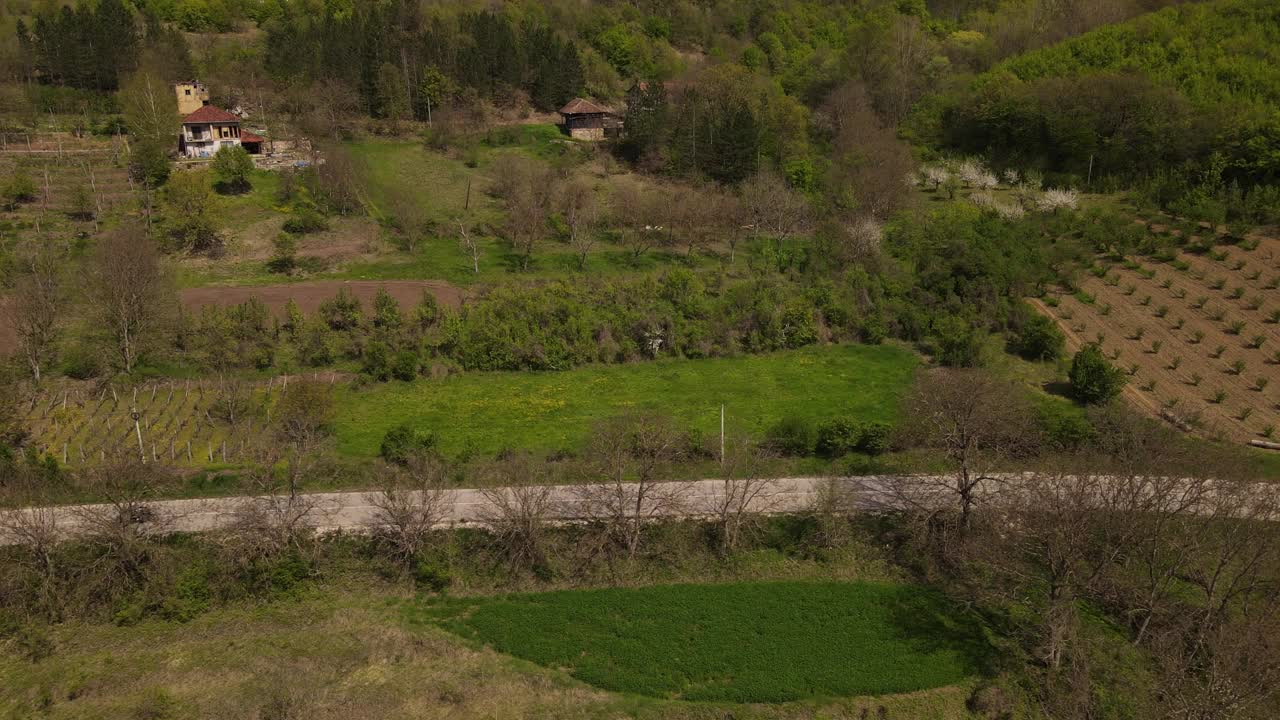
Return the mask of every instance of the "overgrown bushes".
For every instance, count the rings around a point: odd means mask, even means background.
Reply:
[[[885,422],[862,422],[849,418],[838,418],[826,421],[816,426],[806,418],[788,416],[767,430],[765,443],[773,450],[781,454],[800,457],[816,455],[827,458],[836,458],[852,452],[874,455],[882,454],[890,449],[893,428]]]

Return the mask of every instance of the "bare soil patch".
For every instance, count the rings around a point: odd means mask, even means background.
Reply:
[[[444,281],[347,281],[333,280],[246,287],[211,287],[191,288],[182,291],[182,302],[189,308],[195,309],[207,305],[234,305],[257,296],[274,314],[282,315],[288,300],[293,299],[304,313],[310,314],[318,310],[321,303],[335,296],[343,287],[369,309],[379,289],[383,288],[406,309],[418,303],[425,289],[441,304],[453,308],[461,307],[463,294],[460,289]]]

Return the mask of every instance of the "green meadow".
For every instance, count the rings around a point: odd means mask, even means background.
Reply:
[[[577,679],[608,690],[669,699],[729,702],[781,702],[813,698],[904,693],[963,683],[980,674],[991,649],[980,624],[960,617],[939,594],[918,586],[864,582],[757,582],[747,583],[571,590],[481,599],[444,600],[420,606],[410,612],[415,620],[439,625],[505,653],[548,667],[565,669]]]
[[[548,451],[581,447],[594,423],[631,410],[654,410],[672,415],[682,426],[708,435],[718,432],[721,404],[725,405],[727,432],[757,436],[785,416],[801,416],[817,421],[838,417],[890,422],[896,418],[899,402],[913,378],[917,360],[911,351],[891,345],[836,345],[742,357],[700,360],[667,360],[628,365],[594,366],[554,373],[470,372],[441,379],[391,383],[341,390],[336,428],[339,452],[349,456],[376,456],[385,431],[404,422],[436,434],[442,451],[492,453],[508,448]]]

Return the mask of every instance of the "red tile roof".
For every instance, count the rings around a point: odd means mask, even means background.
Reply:
[[[238,117],[227,111],[212,105],[205,105],[183,118],[183,124],[189,124],[196,123],[200,124],[211,123],[239,123],[240,121]]]
[[[587,100],[580,98],[575,98],[558,111],[562,115],[585,114],[601,114],[608,113],[609,111]]]
[[[255,134],[241,130],[240,139],[242,143],[244,142],[259,143],[264,142],[264,138]]]

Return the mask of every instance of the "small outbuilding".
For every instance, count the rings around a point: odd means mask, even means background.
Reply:
[[[598,141],[616,135],[622,127],[622,121],[615,113],[592,102],[581,98],[575,98],[558,111],[562,118],[561,128],[564,133],[575,139]]]

